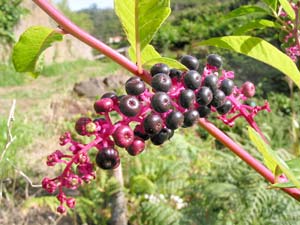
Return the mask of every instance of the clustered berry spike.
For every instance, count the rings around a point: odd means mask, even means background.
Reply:
[[[218,119],[231,126],[238,117],[244,117],[252,127],[257,128],[253,117],[261,110],[270,110],[267,103],[263,106],[250,106],[246,104],[247,99],[255,94],[255,86],[250,82],[245,82],[240,89],[233,84],[234,73],[230,71],[220,70],[222,62],[220,55],[213,54],[208,56],[207,63],[201,75],[198,71],[199,60],[192,56],[183,56],[180,61],[190,70],[184,71],[173,68],[161,63],[154,65],[151,69],[152,81],[149,89],[140,78],[132,77],[125,84],[126,95],[119,96],[115,93],[111,92],[105,94],[93,105],[98,118],[80,117],[75,124],[75,130],[79,135],[96,137],[88,144],[83,144],[72,139],[71,134],[66,132],[60,139],[60,146],[68,145],[69,155],[57,150],[47,157],[47,166],[53,166],[59,163],[66,165],[61,175],[52,179],[44,178],[41,185],[50,193],[58,192],[57,197],[61,205],[56,209],[60,214],[66,211],[65,204],[71,209],[75,204],[75,199],[66,197],[62,188],[76,189],[84,183],[88,183],[96,177],[93,164],[105,170],[117,168],[120,164],[120,158],[119,151],[116,147],[124,148],[129,155],[136,156],[145,150],[145,141],[149,140],[155,145],[160,145],[171,139],[176,129],[191,127],[201,118],[209,119],[210,115],[215,112],[219,114]],[[97,149],[95,164],[92,163],[88,155],[88,151],[93,148]],[[110,116],[111,112],[117,112],[122,118],[113,124]]]

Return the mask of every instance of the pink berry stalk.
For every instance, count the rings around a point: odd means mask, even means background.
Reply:
[[[148,72],[144,70],[143,73],[139,73],[137,66],[125,57],[103,43],[82,30],[71,22],[45,0],[32,0],[51,17],[55,20],[64,31],[72,35],[88,45],[98,50],[134,74],[140,77],[148,83],[150,84],[151,78]],[[270,171],[259,162],[246,151],[243,149],[225,134],[211,123],[204,119],[200,119],[199,124],[209,132],[209,133],[226,146],[260,174],[266,179],[272,183],[274,183],[274,177],[271,171]],[[293,197],[298,200],[300,199],[300,193],[299,189],[291,188],[285,188],[284,191]],[[46,179],[44,183],[47,187],[51,191],[55,190],[55,182]],[[73,206],[73,199],[66,199],[62,196],[60,201],[68,205]],[[59,211],[64,213],[65,209],[62,205],[58,210]],[[241,112],[244,116],[246,113]],[[244,117],[249,119],[248,116]],[[234,104],[238,106],[238,103]]]

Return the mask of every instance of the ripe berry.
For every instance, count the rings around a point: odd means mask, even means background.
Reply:
[[[118,151],[113,148],[110,147],[104,148],[96,154],[96,164],[101,168],[106,170],[110,169],[114,169],[118,167],[120,163],[120,159]]]
[[[201,82],[201,76],[198,72],[194,70],[191,70],[187,72],[184,76],[184,83],[186,87],[190,89],[195,90],[200,86]]]
[[[193,126],[193,125],[199,118],[199,114],[197,110],[190,110],[184,113],[184,123],[183,127],[188,127]]]
[[[159,115],[155,114],[150,114],[144,119],[143,123],[144,129],[147,134],[152,135],[159,133],[163,127],[163,121],[161,117]]]
[[[166,120],[166,124],[167,128],[174,130],[182,126],[184,119],[184,117],[182,113],[178,111],[173,111],[167,116]]]
[[[221,82],[220,87],[219,89],[223,91],[226,96],[228,96],[233,92],[234,86],[234,82],[230,79],[225,79]]]
[[[213,101],[212,99],[211,105],[217,108],[218,107],[219,107],[224,104],[225,98],[226,97],[224,93],[224,92],[218,89],[218,91],[217,89],[215,93],[214,91]]]
[[[138,95],[142,94],[145,90],[145,83],[138,77],[131,77],[130,80],[129,78],[125,84],[126,93],[129,95]]]
[[[86,135],[88,133],[87,130],[87,125],[93,122],[92,121],[90,118],[84,117],[82,117],[80,118],[76,121],[75,128],[76,132],[80,135]]]
[[[231,110],[232,106],[232,104],[230,100],[228,99],[226,100],[225,100],[224,104],[217,108],[217,112],[222,115],[226,114],[227,113]]]
[[[208,116],[211,112],[211,110],[208,106],[204,105],[202,105],[198,107],[197,110],[201,119],[202,118],[208,117]]]
[[[141,138],[136,138],[129,147],[126,148],[127,151],[130,155],[135,156],[139,154],[143,151],[145,147],[145,143],[144,140],[140,139]]]
[[[208,55],[207,59],[207,63],[212,66],[214,66],[218,68],[220,68],[222,65],[222,59],[219,55],[215,54],[212,54]]]
[[[101,98],[101,99],[106,98],[111,98],[112,99],[117,98],[117,94],[113,92],[108,92],[104,94],[103,94]]]
[[[120,100],[119,106],[120,110],[125,116],[132,117],[137,115],[140,111],[140,103],[138,99],[135,96],[125,95]]]
[[[183,56],[180,60],[180,62],[190,70],[197,70],[199,66],[199,62],[198,59],[190,55],[187,55]]]
[[[169,74],[170,78],[175,78],[180,79],[182,75],[182,72],[180,70],[176,69],[172,68],[174,69],[171,69]]]
[[[170,89],[172,85],[172,81],[169,75],[164,74],[162,73],[158,73],[152,78],[151,85],[155,90],[155,91],[168,92]]]
[[[97,113],[100,113],[109,112],[113,110],[114,102],[111,98],[103,98],[99,100],[97,100],[94,104],[94,108]]]
[[[183,108],[187,108],[187,109],[191,107],[193,104],[195,100],[195,96],[194,91],[193,91],[190,89],[185,89],[181,91],[179,97],[179,103]]]
[[[135,137],[138,137],[144,140],[148,140],[149,139],[149,135],[146,133],[145,132],[142,126],[140,124],[136,126],[134,130],[134,133]]]
[[[167,112],[171,107],[171,100],[169,96],[164,92],[156,92],[151,99],[151,105],[155,111],[159,112],[160,113]]]
[[[160,63],[156,63],[158,64],[153,65],[151,69],[150,68],[150,73],[153,77],[154,76],[159,73],[163,73],[168,75],[170,71],[168,66],[166,64]]]
[[[167,128],[163,128],[159,133],[151,137],[151,142],[155,145],[160,145],[162,144],[173,136],[174,132],[175,131],[171,131],[173,130]]]
[[[244,95],[249,98],[253,97],[255,94],[255,85],[252,83],[248,81],[246,82],[242,85],[241,90]]]
[[[204,81],[203,86],[209,87],[213,92],[217,90],[217,86],[218,78],[216,75],[207,75],[209,76],[205,77]]]
[[[125,148],[131,145],[134,139],[134,134],[132,130],[129,126],[125,125],[120,125],[114,132],[112,136],[117,146],[118,145],[120,147],[125,147]]]
[[[202,86],[196,95],[196,99],[197,103],[199,103],[201,105],[207,105],[211,102],[213,98],[213,94],[210,88],[209,88],[205,86],[203,86],[203,88]]]

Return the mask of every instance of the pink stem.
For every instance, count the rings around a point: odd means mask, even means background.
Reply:
[[[62,28],[70,34],[92,47],[98,50],[113,60],[118,63],[129,71],[139,76],[143,79],[149,84],[151,80],[151,77],[148,72],[144,70],[143,74],[139,74],[137,66],[125,57],[103,43],[82,30],[71,22],[45,0],[33,0],[34,2],[59,24]],[[203,119],[199,119],[199,124],[209,132],[213,136],[227,147],[266,179],[272,183],[274,183],[274,177],[271,171],[270,171],[246,151],[239,146],[231,139],[220,130],[212,124]],[[287,193],[293,197],[298,200],[300,199],[300,190],[295,188],[284,188],[283,190]]]

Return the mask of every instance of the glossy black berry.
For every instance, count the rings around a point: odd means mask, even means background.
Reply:
[[[205,77],[204,81],[203,86],[209,87],[213,92],[217,90],[218,86],[218,77],[214,75],[207,75],[209,76]]]
[[[120,159],[118,151],[113,148],[109,147],[107,147],[98,152],[96,156],[96,164],[101,168],[106,170],[110,169],[114,169],[118,167],[120,163]]]
[[[144,129],[147,134],[152,135],[159,133],[163,127],[163,121],[161,117],[159,115],[155,114],[150,114],[144,119],[143,123]]]
[[[151,142],[155,145],[160,145],[162,144],[173,136],[174,132],[175,131],[171,131],[173,130],[167,128],[163,128],[159,133],[151,137]]]
[[[230,79],[224,79],[221,83],[219,89],[223,91],[226,96],[230,96],[228,95],[232,94],[234,87],[234,82]]]
[[[170,78],[175,78],[180,79],[182,75],[182,71],[181,71],[177,69],[173,69],[175,68],[171,69],[169,74]]]
[[[150,68],[150,73],[153,77],[154,76],[159,73],[163,73],[168,75],[170,71],[169,67],[165,64],[161,63],[156,63],[158,64],[153,65],[151,69]]]
[[[197,70],[199,67],[199,63],[198,59],[190,55],[187,55],[183,56],[180,60],[180,62],[190,70]]]
[[[190,110],[184,113],[184,122],[183,127],[190,127],[194,125],[199,118],[199,114],[197,110]]]
[[[198,72],[194,70],[191,70],[187,72],[186,73],[184,76],[184,83],[186,87],[190,89],[195,90],[200,86],[201,82],[201,76]]]
[[[112,98],[117,98],[117,94],[114,92],[108,92],[104,94],[103,94],[101,98],[101,99],[105,98],[109,98],[114,99]]]
[[[198,107],[197,110],[199,114],[199,117],[202,118],[208,117],[208,116],[211,112],[211,110],[208,106],[204,105],[202,105]]]
[[[182,113],[178,111],[173,111],[167,116],[166,120],[166,124],[167,128],[174,130],[182,126],[184,119],[184,117]]]
[[[159,112],[160,113],[167,112],[171,107],[171,100],[169,96],[164,92],[156,92],[151,99],[151,105],[155,111]]]
[[[151,81],[151,85],[155,91],[168,92],[170,89],[172,85],[172,81],[169,75],[163,74],[164,73],[161,73],[154,75]]]
[[[120,100],[119,106],[120,110],[125,116],[132,117],[137,115],[140,111],[140,103],[138,99],[134,96],[128,95],[124,95]]]
[[[208,55],[207,59],[207,63],[212,66],[214,66],[218,68],[220,68],[222,65],[222,59],[219,55],[215,54],[212,54]]]
[[[132,130],[129,126],[125,125],[121,125],[114,131],[113,136],[112,134],[115,144],[118,145],[120,147],[125,147],[125,148],[131,145],[134,139],[134,134]]]
[[[195,99],[195,95],[193,90],[189,89],[185,89],[181,91],[179,95],[179,103],[183,108],[187,108],[187,109],[191,107],[194,103]]]
[[[214,96],[212,101],[211,104],[213,106],[217,108],[224,104],[225,98],[226,97],[224,93],[224,92],[218,89],[218,91],[217,89],[215,93],[214,91]]]
[[[227,113],[231,110],[232,106],[232,105],[231,101],[227,99],[228,100],[225,100],[224,104],[217,108],[217,112],[222,115],[223,115]]]
[[[141,125],[137,125],[134,130],[134,134],[135,136],[140,138],[144,140],[148,140],[150,138],[148,134],[146,133]]]
[[[210,88],[209,88],[205,86],[204,86],[200,88],[196,95],[196,99],[197,103],[199,103],[201,105],[207,105],[212,101],[213,97],[213,93]]]
[[[138,95],[142,94],[145,90],[145,83],[138,77],[131,77],[125,84],[126,93],[129,95]]]

